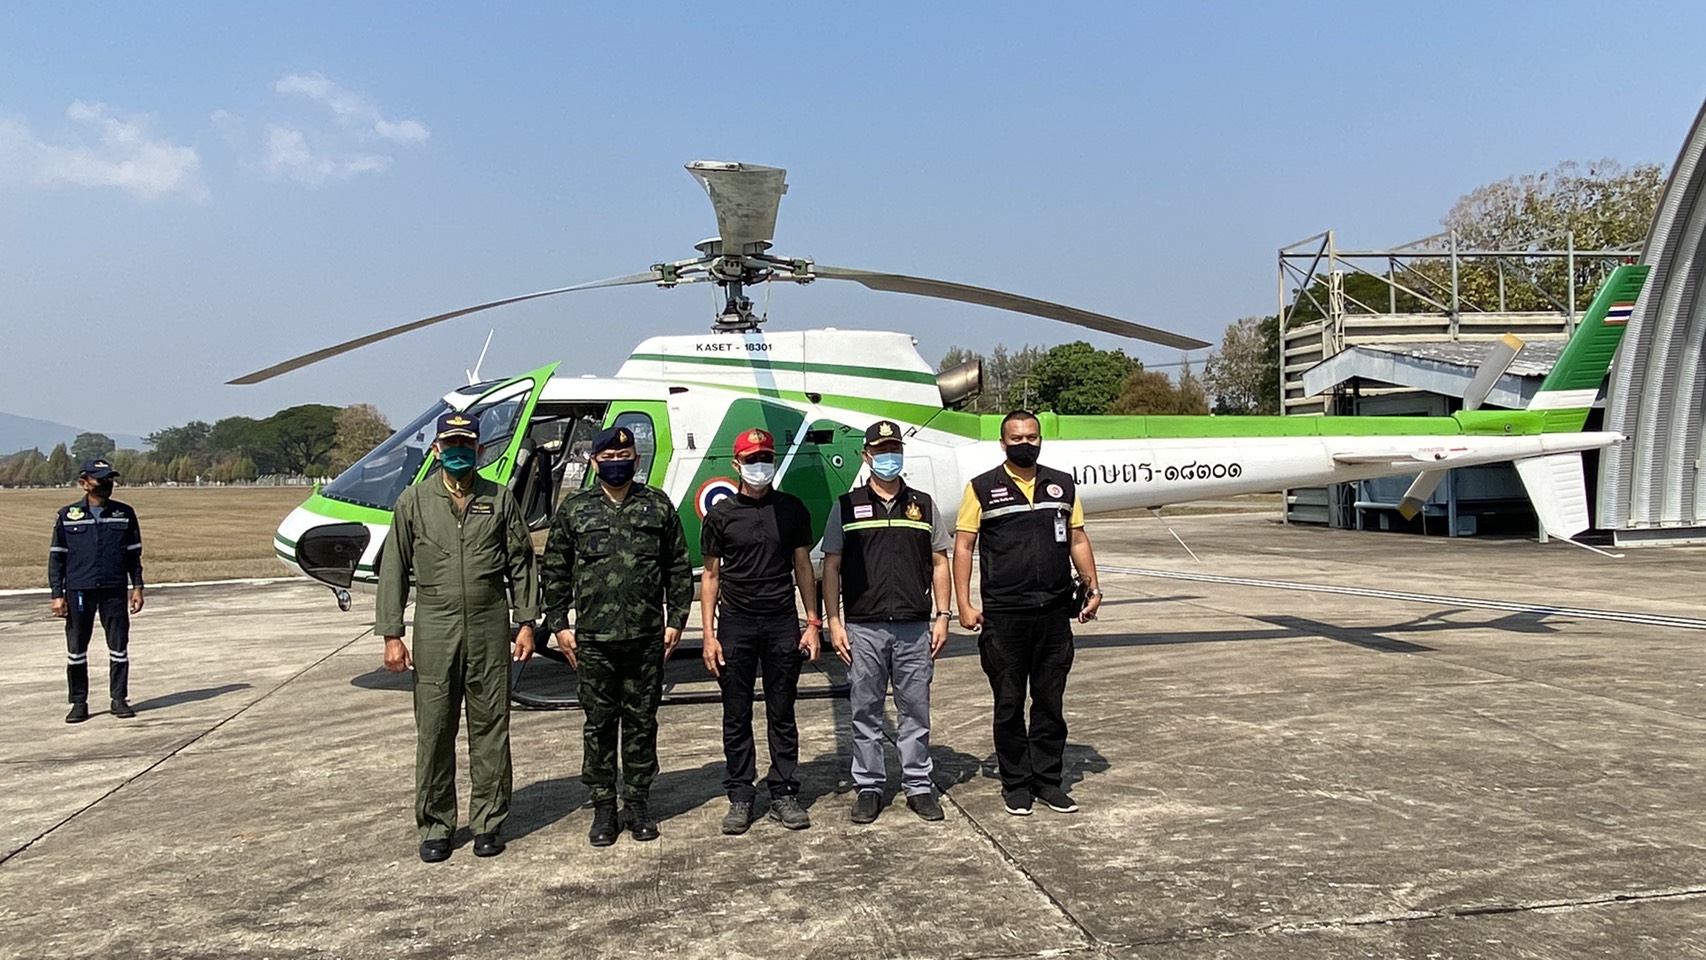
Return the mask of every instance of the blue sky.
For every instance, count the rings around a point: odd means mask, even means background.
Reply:
[[[414,4],[8,4],[0,14],[0,327],[7,344],[0,411],[125,433],[308,402],[373,402],[398,422],[461,382],[490,329],[496,331],[484,373],[518,372],[560,358],[572,372],[610,374],[641,337],[705,330],[713,309],[706,288],[601,290],[476,315],[335,359],[257,387],[223,387],[230,377],[381,327],[496,297],[646,269],[715,232],[710,203],[680,165],[702,157],[787,166],[777,251],[832,263],[1007,288],[1213,339],[1231,320],[1275,311],[1275,249],[1330,227],[1348,247],[1393,245],[1432,233],[1457,196],[1485,183],[1575,160],[1670,163],[1706,93],[1698,52],[1706,4],[1484,3],[1418,4],[1183,4],[513,5],[449,10]],[[932,362],[951,345],[1050,344],[1081,338],[1163,363],[1176,352],[988,310],[821,283],[773,291],[771,327],[842,326],[908,330]]]

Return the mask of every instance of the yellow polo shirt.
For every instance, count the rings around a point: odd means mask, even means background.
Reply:
[[[965,489],[956,519],[956,530],[977,533],[981,525],[981,505],[969,481]],[[1035,478],[1028,480],[1015,476],[1004,462],[1002,469],[1028,502],[1034,502]],[[1074,498],[1069,521],[1069,528],[1082,528],[1084,524],[1081,502],[1074,491]]]

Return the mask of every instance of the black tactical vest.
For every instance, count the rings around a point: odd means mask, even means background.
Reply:
[[[1028,501],[1002,465],[973,479],[970,484],[982,510],[979,532],[982,609],[1009,613],[1071,610],[1074,589],[1070,555],[1070,519],[1075,497],[1075,485],[1070,475],[1038,464],[1032,501]]]
[[[929,495],[903,485],[890,512],[866,484],[838,498],[844,538],[841,571],[845,618],[847,622],[929,621],[932,616],[932,532],[936,508]]]

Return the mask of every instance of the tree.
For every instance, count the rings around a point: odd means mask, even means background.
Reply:
[[[79,463],[89,460],[109,458],[116,448],[116,444],[109,436],[99,433],[86,432],[76,435],[70,450],[71,457]]]
[[[1227,326],[1220,345],[1211,351],[1205,363],[1202,382],[1207,394],[1213,397],[1213,411],[1217,414],[1278,414],[1277,403],[1269,407],[1268,400],[1277,401],[1279,370],[1279,354],[1277,342],[1271,343],[1263,325],[1271,324],[1277,341],[1277,318],[1246,317]]]
[[[1664,189],[1664,169],[1652,163],[1626,169],[1612,159],[1590,163],[1564,162],[1547,172],[1513,177],[1480,187],[1461,197],[1441,222],[1456,234],[1458,249],[1511,250],[1563,249],[1568,241],[1578,250],[1633,248],[1643,243]],[[1459,263],[1459,297],[1480,310],[1499,309],[1501,285],[1505,310],[1556,310],[1569,288],[1568,262],[1563,258],[1528,257],[1513,259],[1469,258]],[[1576,310],[1585,309],[1615,264],[1602,261],[1576,261]],[[1449,263],[1438,261],[1425,265],[1424,273],[1437,282],[1449,280]]]
[[[335,438],[329,461],[331,473],[340,473],[360,458],[386,440],[393,431],[387,419],[377,408],[369,404],[353,404],[343,408],[334,416]]]
[[[79,465],[73,461],[65,444],[61,443],[53,447],[41,468],[44,472],[39,482],[55,485],[66,483],[74,479],[77,475]]]
[[[151,446],[153,456],[164,462],[170,462],[182,457],[198,457],[204,454],[205,443],[212,427],[204,421],[192,421],[184,425],[166,428],[147,435],[144,439]]]
[[[277,469],[286,472],[305,474],[325,471],[325,459],[333,447],[336,435],[335,417],[339,408],[322,404],[304,404],[282,410],[263,421],[274,437],[273,450],[278,459]]]
[[[1061,414],[1104,414],[1119,395],[1125,382],[1142,365],[1119,350],[1105,351],[1096,349],[1083,340],[1052,347],[1030,370],[1029,383],[1035,394],[1034,409],[1051,411]],[[1008,402],[1015,402],[1013,391],[1024,384],[1016,384],[1009,388]]]
[[[36,468],[44,462],[45,458],[37,448],[29,448],[10,455],[0,466],[0,483],[10,486],[25,486],[33,482],[33,475]]]
[[[1106,412],[1116,414],[1179,415],[1200,415],[1209,413],[1207,401],[1200,387],[1195,386],[1193,375],[1188,384],[1175,385],[1166,374],[1158,371],[1147,371],[1140,368],[1133,371],[1123,384],[1120,393]],[[1182,373],[1181,380],[1189,375],[1188,366]]]

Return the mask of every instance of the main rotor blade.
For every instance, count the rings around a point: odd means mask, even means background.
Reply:
[[[742,163],[700,160],[684,165],[706,190],[716,213],[723,254],[735,256],[762,252],[762,247],[755,246],[773,239],[780,198],[787,191],[786,169]]]
[[[413,321],[303,355],[229,381],[227,385],[245,385],[258,383],[331,357],[444,321],[501,306],[569,292],[607,287],[656,282],[662,278],[656,270],[644,273],[606,279],[501,299]]]
[[[940,280],[814,264],[812,270],[816,276],[828,279],[850,280],[875,290],[938,298],[981,305],[1051,319],[1117,335],[1186,350],[1205,348],[1209,343],[1195,338],[1059,304],[1001,291]]]

